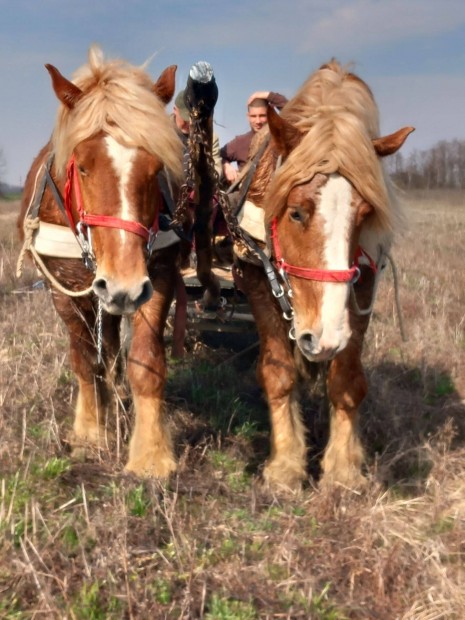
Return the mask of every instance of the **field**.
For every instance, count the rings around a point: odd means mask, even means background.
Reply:
[[[256,347],[239,356],[237,341],[211,342],[194,333],[188,334],[188,353],[183,361],[170,361],[167,401],[179,456],[179,473],[167,484],[135,479],[122,473],[132,412],[129,398],[120,397],[117,418],[118,441],[114,451],[96,453],[94,459],[73,463],[67,438],[75,395],[75,382],[69,367],[66,335],[53,309],[49,294],[29,265],[19,281],[15,276],[19,247],[14,230],[18,202],[0,202],[0,618],[138,619],[235,620],[269,619],[372,620],[427,620],[464,618],[465,600],[465,196],[457,194],[424,193],[404,196],[411,224],[392,252],[399,284],[401,315],[396,310],[393,270],[389,266],[380,287],[363,357],[371,390],[361,410],[361,430],[367,454],[368,490],[363,494],[339,487],[323,492],[318,489],[318,458],[325,441],[327,422],[320,385],[304,405],[309,432],[309,484],[300,495],[274,496],[260,485],[260,469],[268,451],[268,424],[265,405],[254,375]]]

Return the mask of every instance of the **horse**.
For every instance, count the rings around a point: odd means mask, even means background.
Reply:
[[[371,90],[362,79],[333,59],[312,74],[279,114],[270,106],[267,112],[268,124],[254,139],[249,160],[250,173],[245,170],[241,190],[247,201],[239,204],[238,228],[235,240],[236,270],[238,285],[246,295],[256,322],[260,347],[256,373],[268,403],[271,426],[270,454],[263,469],[264,482],[272,488],[299,489],[307,478],[307,451],[305,426],[300,410],[298,387],[303,383],[308,386],[315,366],[326,368],[326,392],[330,410],[329,438],[321,463],[320,485],[358,487],[365,479],[363,475],[364,453],[357,426],[358,409],[367,392],[367,383],[361,362],[362,346],[370,318],[377,283],[396,232],[402,224],[403,214],[381,160],[398,150],[414,128],[406,127],[380,138],[378,108]]]
[[[118,59],[107,60],[98,46],[92,46],[88,53],[88,62],[78,69],[71,80],[64,77],[54,65],[46,64],[59,105],[55,126],[51,138],[35,159],[27,176],[18,223],[20,234],[25,241],[24,254],[31,253],[35,264],[49,282],[53,303],[69,334],[71,366],[77,379],[78,391],[71,441],[75,454],[89,446],[107,447],[113,438],[106,421],[112,410],[115,380],[124,370],[120,354],[122,317],[127,318],[132,336],[125,366],[134,406],[135,418],[125,469],[137,475],[165,478],[177,467],[163,404],[166,368],[163,332],[179,275],[179,238],[170,230],[163,236],[159,230],[160,213],[164,207],[161,185],[161,174],[176,188],[182,183],[182,145],[165,107],[174,94],[176,65],[168,66],[154,83],[145,70]]]

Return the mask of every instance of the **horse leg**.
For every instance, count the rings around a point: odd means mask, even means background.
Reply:
[[[97,361],[97,352],[93,330],[95,323],[95,311],[90,298],[75,300],[53,290],[53,300],[58,313],[64,322],[68,330],[70,339],[70,359],[72,369],[76,376],[78,384],[78,390],[71,442],[77,448],[86,443],[101,447],[105,447],[112,436],[106,425],[108,411],[111,406],[110,390],[107,384],[106,374]],[[106,367],[111,359],[113,366],[118,346],[118,317],[105,317],[103,333],[103,354]],[[80,452],[76,449],[75,456]]]
[[[129,457],[126,470],[145,477],[167,478],[177,467],[169,427],[167,423],[163,397],[166,380],[166,366],[163,333],[171,301],[173,297],[176,278],[176,270],[173,259],[172,264],[157,272],[153,281],[154,296],[136,312],[133,318],[132,339],[127,361],[128,377],[131,387],[135,412],[135,423],[129,447]]]
[[[297,371],[290,341],[288,336],[289,324],[283,320],[282,312],[271,295],[269,285],[263,274],[263,270],[252,265],[243,265],[244,281],[249,302],[255,318],[260,340],[260,354],[257,369],[257,377],[265,393],[269,407],[271,426],[271,444],[270,455],[265,465],[263,476],[266,482],[271,486],[289,489],[299,489],[306,478],[306,461],[307,454],[304,425],[302,421],[297,396]]]
[[[364,458],[363,450],[357,429],[358,408],[367,393],[367,384],[360,360],[361,349],[358,345],[351,341],[344,350],[331,362],[327,378],[327,390],[330,403],[330,432],[329,439],[322,462],[323,477],[321,481],[323,485],[338,483],[349,487],[358,486],[363,480],[361,469]]]
[[[358,316],[351,312],[350,320],[352,335],[346,348],[335,357],[330,364],[327,377],[327,391],[330,409],[330,430],[329,439],[322,461],[323,476],[321,481],[323,485],[329,485],[337,483],[350,487],[356,487],[362,485],[366,482],[361,470],[364,459],[364,453],[358,430],[358,412],[359,406],[365,397],[368,389],[367,382],[361,362],[362,349],[364,336],[371,316]],[[365,307],[370,301],[373,290],[373,279],[369,274],[365,274],[363,288],[358,286],[359,291],[357,297],[366,300],[360,307]]]

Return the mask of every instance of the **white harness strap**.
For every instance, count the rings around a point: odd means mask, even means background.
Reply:
[[[33,239],[33,246],[38,253],[45,256],[61,258],[76,258],[80,259],[82,255],[82,250],[73,232],[70,228],[60,225],[40,222],[37,232]]]
[[[246,200],[244,203],[237,216],[238,221],[240,228],[250,235],[254,239],[266,243],[266,232],[264,222],[264,211],[260,208],[250,201]]]
[[[82,254],[82,250],[72,230],[64,226],[41,222],[33,239],[33,245],[37,253],[46,256],[60,258],[81,258]],[[173,230],[167,231],[159,231],[153,246],[154,251],[159,250],[179,242],[179,238]]]

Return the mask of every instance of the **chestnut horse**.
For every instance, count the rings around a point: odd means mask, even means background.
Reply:
[[[129,316],[132,336],[127,358],[127,372],[135,410],[135,421],[126,469],[139,475],[165,477],[176,467],[170,435],[163,409],[163,396],[166,373],[163,333],[178,273],[179,238],[159,244],[157,234],[162,200],[159,175],[161,171],[170,178],[172,184],[179,186],[182,178],[182,146],[165,106],[174,95],[176,66],[167,67],[155,84],[144,70],[119,60],[106,60],[98,46],[90,47],[88,62],[77,71],[70,82],[53,65],[46,65],[60,105],[52,138],[35,160],[27,177],[19,226],[37,265],[50,281],[53,302],[69,333],[71,366],[79,382],[72,441],[79,452],[87,444],[106,446],[110,434],[106,422],[114,397],[113,380],[119,364],[121,316]]]
[[[326,386],[330,409],[330,435],[322,461],[322,482],[352,486],[362,482],[363,452],[357,429],[357,411],[368,389],[361,362],[362,345],[370,316],[377,278],[384,265],[401,213],[382,165],[381,158],[398,150],[413,128],[407,127],[387,137],[379,137],[378,109],[370,89],[360,78],[342,68],[335,60],[312,74],[279,115],[270,107],[268,111],[268,127],[258,135],[252,148],[261,153],[257,160],[251,159],[257,167],[250,177],[246,205],[256,213],[263,209],[264,236],[257,235],[245,255],[236,244],[241,285],[248,298],[259,331],[260,351],[257,374],[268,402],[272,427],[270,456],[264,468],[265,482],[278,487],[298,488],[307,477],[306,438],[297,397],[299,378],[308,376],[312,361],[327,365]]]

